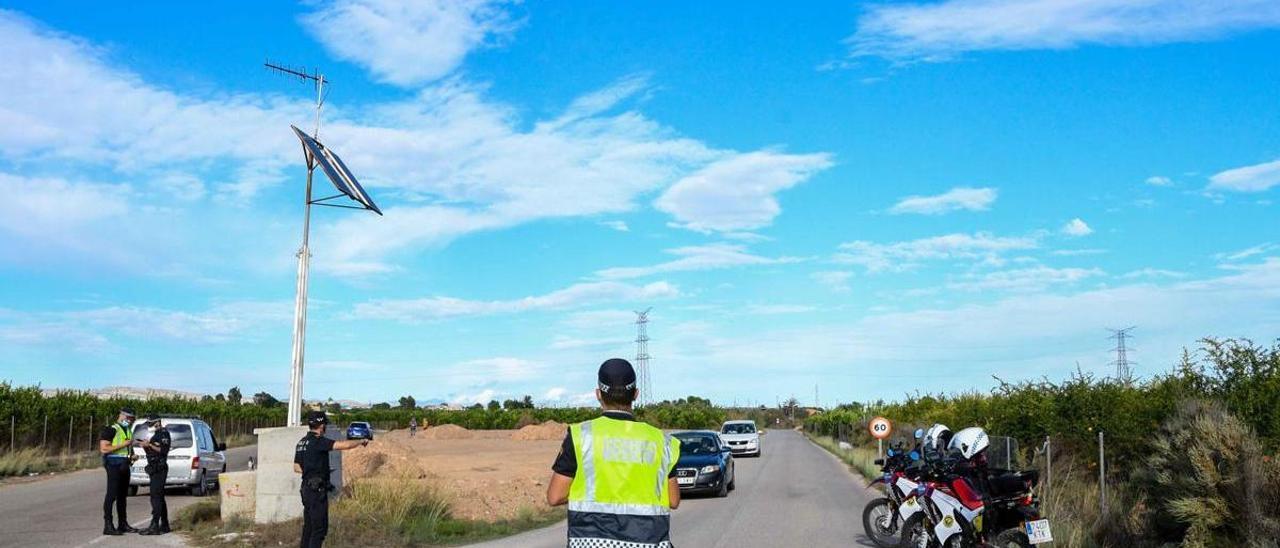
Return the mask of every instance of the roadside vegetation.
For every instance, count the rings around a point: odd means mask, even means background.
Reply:
[[[565,518],[563,510],[525,508],[514,519],[492,522],[453,519],[450,515],[448,502],[427,483],[413,478],[372,478],[353,482],[344,488],[343,496],[331,506],[329,534],[325,546],[346,547],[381,546],[392,547],[416,547],[447,546],[501,537],[552,524]],[[250,520],[238,519],[222,522],[217,501],[203,501],[182,510],[175,521],[177,527],[197,546],[253,546],[260,547],[296,544],[301,532],[301,520],[267,525],[255,525]]]
[[[1272,510],[1280,505],[1280,471],[1276,459],[1280,437],[1280,343],[1262,347],[1250,341],[1204,339],[1198,351],[1188,352],[1170,373],[1139,381],[1100,379],[1078,373],[1064,382],[1001,383],[989,393],[965,393],[956,395],[908,394],[901,402],[852,403],[807,419],[805,427],[814,437],[841,436],[858,448],[875,447],[866,429],[868,419],[881,415],[895,422],[895,438],[905,439],[916,426],[940,422],[955,428],[978,425],[993,434],[1018,438],[1024,463],[1044,469],[1043,441],[1051,437],[1053,481],[1042,489],[1042,510],[1053,524],[1058,547],[1276,546],[1280,525]],[[1107,505],[1101,505],[1097,434],[1105,432]]]

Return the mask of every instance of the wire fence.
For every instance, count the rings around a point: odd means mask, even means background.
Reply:
[[[10,415],[0,427],[0,454],[35,449],[46,455],[68,455],[97,450],[100,430],[115,420],[116,416],[92,416],[70,417],[49,415],[29,416]],[[242,440],[243,436],[252,435],[255,429],[282,425],[276,420],[257,418],[216,417],[202,420],[208,423],[218,441],[233,440]],[[393,422],[374,428],[395,427]]]

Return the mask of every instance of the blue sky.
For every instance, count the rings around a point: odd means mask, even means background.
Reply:
[[[58,388],[132,384],[218,393],[233,385],[287,394],[295,262],[301,222],[302,164],[289,124],[310,128],[310,89],[261,70],[263,58],[322,68],[333,82],[320,137],[342,155],[387,215],[321,208],[314,213],[306,397],[383,401],[403,395],[468,403],[530,394],[549,405],[582,403],[603,358],[634,355],[632,310],[652,306],[653,385],[658,398],[698,394],[723,402],[811,401],[817,384],[824,403],[991,387],[993,379],[1059,379],[1078,368],[1101,375],[1112,372],[1106,328],[1135,325],[1137,374],[1163,373],[1201,336],[1245,337],[1272,342],[1280,331],[1280,101],[1280,7],[1266,1],[994,0],[876,3],[690,3],[395,2],[233,3],[216,12],[164,2],[94,13],[68,2],[8,2],[0,15],[0,335],[0,378]]]

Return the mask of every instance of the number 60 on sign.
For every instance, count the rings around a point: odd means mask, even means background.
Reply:
[[[892,426],[889,420],[883,417],[876,417],[870,421],[868,428],[871,435],[878,440],[882,440],[888,438],[892,431]]]

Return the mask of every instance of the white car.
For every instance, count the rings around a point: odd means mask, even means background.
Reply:
[[[189,487],[192,496],[203,496],[218,489],[218,474],[226,471],[225,444],[216,441],[209,425],[198,418],[170,417],[161,417],[161,423],[169,431],[171,438],[171,448],[167,460],[169,467],[165,485]],[[139,457],[131,467],[129,495],[136,495],[139,487],[149,485],[149,478],[145,471],[146,461],[144,450],[140,447],[132,449]],[[146,424],[141,422],[135,426],[134,434],[135,439],[149,440],[152,434]]]
[[[761,448],[760,433],[754,421],[750,420],[732,420],[723,423],[720,432],[720,436],[728,445],[734,455],[761,456]]]

